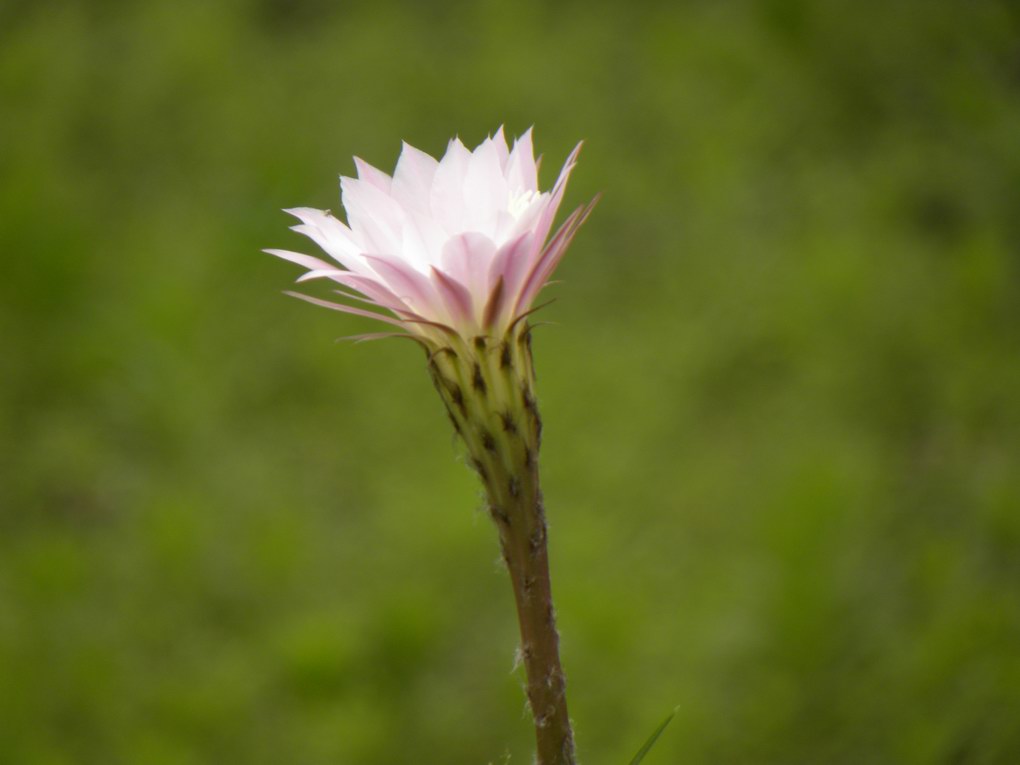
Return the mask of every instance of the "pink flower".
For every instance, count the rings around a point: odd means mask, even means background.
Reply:
[[[530,129],[509,148],[501,128],[471,152],[455,137],[441,161],[405,143],[392,177],[355,157],[358,178],[341,177],[341,190],[347,225],[328,212],[304,207],[286,210],[302,222],[292,229],[309,237],[336,262],[275,248],[265,251],[309,269],[297,282],[322,278],[340,285],[336,292],[349,302],[337,303],[295,293],[288,293],[323,306],[401,326],[420,339],[441,341],[444,334],[501,336],[518,318],[529,312],[539,290],[549,280],[577,230],[595,203],[576,209],[550,239],[549,234],[581,144],[570,154],[552,191],[539,191]],[[350,301],[369,304],[365,309],[350,305]]]

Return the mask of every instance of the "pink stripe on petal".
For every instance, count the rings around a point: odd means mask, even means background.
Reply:
[[[361,300],[397,313],[402,313],[406,315],[415,315],[404,302],[385,287],[371,278],[344,270],[339,270],[321,261],[323,267],[311,270],[300,276],[296,281],[300,283],[322,278],[327,278],[361,292],[362,296],[343,293],[345,297]]]
[[[586,207],[576,209],[560,228],[547,246],[527,277],[515,307],[515,313],[526,308],[544,284],[552,275],[580,226],[582,225],[602,195],[597,195]]]
[[[410,301],[410,305],[416,313],[425,316],[433,315],[436,308],[442,305],[431,284],[426,278],[411,267],[397,260],[375,255],[364,255],[384,286],[406,304]]]
[[[472,296],[460,282],[436,268],[431,267],[432,280],[444,302],[453,324],[458,327],[463,327],[473,324],[474,316]]]
[[[538,279],[543,263],[552,249],[556,247],[576,220],[580,215],[580,208],[573,212],[561,226],[547,245],[532,251],[531,256],[525,267],[525,272],[520,283],[516,302],[514,308],[514,313],[526,309],[542,284],[534,284]]]
[[[349,300],[354,300],[378,307],[385,307],[380,303],[357,293],[338,289],[334,289],[333,292]],[[397,319],[402,321],[419,323],[427,321],[422,317],[412,311],[405,309],[386,309],[392,311],[396,316]]]
[[[342,304],[329,301],[295,292],[288,291],[283,294],[300,299],[313,304],[334,310],[376,320],[385,322],[396,326],[403,327],[404,325],[402,321],[388,316]]]
[[[488,275],[488,283],[491,290],[496,283],[501,281],[503,286],[501,313],[511,310],[517,301],[524,279],[531,265],[531,251],[535,245],[530,232],[526,232],[502,246],[493,258]],[[507,317],[499,316],[500,321]]]
[[[356,301],[377,307],[386,308],[376,301],[362,294],[352,291],[337,289],[333,289],[334,293],[341,296],[346,299]]]
[[[347,297],[366,302],[399,314],[410,315],[415,315],[402,300],[378,283],[368,278],[353,274],[349,272],[332,269],[311,271],[296,279],[298,283],[320,278],[328,278],[338,283],[359,291],[362,295],[337,291]]]
[[[379,305],[397,313],[418,317],[416,313],[412,311],[408,305],[384,285],[372,278],[359,275],[351,275],[344,280],[348,286],[358,290]]]
[[[544,241],[551,229],[560,205],[571,173],[583,144],[578,143],[565,162],[547,203],[534,227],[536,238],[540,241]]]
[[[267,253],[309,269],[324,269],[331,270],[336,267],[318,258],[300,253],[285,250],[273,249],[264,249],[263,252]]]
[[[356,344],[390,338],[403,338],[412,340],[424,347],[427,351],[430,347],[423,342],[421,338],[409,333],[387,332],[381,332],[377,333],[366,333],[354,335],[350,335],[337,338],[336,342],[352,342]]]
[[[482,326],[487,331],[492,331],[500,322],[500,318],[503,312],[504,307],[507,302],[503,279],[504,278],[500,277],[493,288],[485,305],[482,320]]]
[[[487,293],[488,271],[496,253],[495,244],[485,235],[474,231],[470,231],[452,237],[444,244],[440,261],[443,271],[467,287],[473,296]]]

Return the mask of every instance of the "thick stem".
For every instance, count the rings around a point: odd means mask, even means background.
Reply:
[[[512,582],[521,635],[520,654],[527,676],[527,694],[535,725],[538,765],[575,765],[573,738],[565,696],[565,677],[560,663],[549,573],[546,527],[537,460],[541,437],[541,423],[533,395],[534,383],[528,327],[519,327],[501,339],[480,336],[469,341],[455,340],[430,354],[429,365],[435,385],[445,403],[452,422],[468,448],[472,464],[485,485],[490,513],[498,529],[502,553]]]

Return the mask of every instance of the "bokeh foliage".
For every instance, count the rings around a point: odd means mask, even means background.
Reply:
[[[338,207],[335,172],[352,173],[352,153],[390,169],[403,139],[438,154],[454,132],[473,144],[503,122],[515,134],[534,124],[547,184],[574,141],[587,140],[566,204],[606,195],[567,258],[535,342],[546,431],[544,475],[563,648],[582,761],[622,764],[672,706],[679,712],[646,763],[1018,763],[1020,748],[1020,14],[1005,2],[790,0],[654,3],[547,2],[413,3],[252,0],[157,2],[5,2],[0,7],[0,580],[0,762],[23,765],[243,763],[348,764],[529,762],[530,732],[512,659],[516,639],[511,598],[474,480],[461,461],[417,350],[399,340],[352,347],[331,342],[370,325],[281,297],[296,269],[258,253],[260,247],[311,247],[287,231],[283,206]]]

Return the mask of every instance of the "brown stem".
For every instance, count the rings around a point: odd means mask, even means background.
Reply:
[[[512,581],[521,635],[520,651],[527,677],[527,697],[535,721],[538,765],[575,765],[573,737],[566,703],[565,678],[560,662],[549,572],[546,527],[541,495],[538,485],[537,468],[532,468],[527,484],[518,494],[519,505],[508,514],[512,522],[499,524],[502,550]]]
[[[520,651],[527,677],[527,697],[535,722],[538,765],[575,765],[573,738],[566,704],[565,679],[560,662],[549,574],[546,528],[537,461],[542,427],[534,396],[534,380],[528,327],[520,325],[501,338],[481,336],[469,340],[451,338],[450,343],[429,352],[429,369],[452,422],[467,447],[472,464],[485,484],[490,513],[498,528],[503,556],[512,581],[521,635]]]

